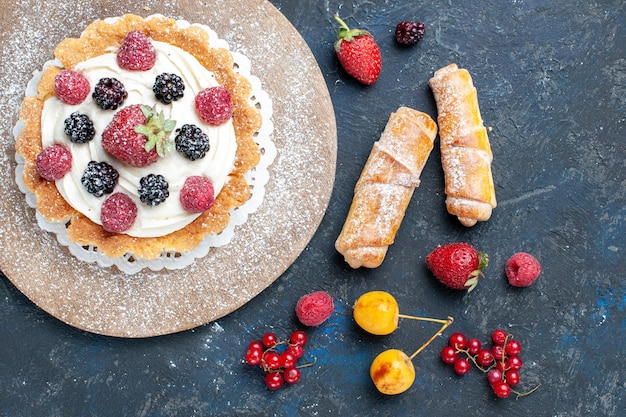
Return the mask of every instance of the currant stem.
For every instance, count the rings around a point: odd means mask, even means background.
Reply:
[[[443,323],[442,327],[427,341],[416,351],[408,358],[411,360],[416,356],[423,350],[437,337],[442,334],[444,330],[454,322],[453,318],[449,316],[447,320],[431,319],[425,319],[425,321],[429,321],[433,322]]]
[[[397,316],[400,318],[412,319],[415,320],[431,322],[439,323],[443,324],[448,323],[451,319],[451,317],[448,317],[448,319],[437,319],[425,317],[415,316],[400,314]],[[450,323],[448,325],[452,323],[450,321]]]
[[[515,393],[516,395],[516,399],[518,399],[521,397],[526,396],[532,393],[538,389],[541,385],[540,382],[538,385],[531,390],[527,392],[523,393],[518,392],[513,390],[511,392]]]

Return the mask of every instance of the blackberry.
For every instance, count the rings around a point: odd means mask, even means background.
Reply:
[[[141,178],[139,192],[140,200],[144,203],[151,206],[157,206],[166,200],[169,195],[168,183],[161,174],[150,174]]]
[[[425,34],[425,26],[423,23],[414,21],[404,21],[397,24],[395,31],[395,35],[397,42],[403,45],[411,45],[415,44],[423,38]]]
[[[128,94],[123,84],[115,78],[111,77],[111,78],[106,77],[99,80],[94,89],[92,97],[97,104],[104,110],[116,110],[123,102],[127,98]]]
[[[176,150],[190,160],[193,161],[204,157],[210,148],[209,142],[209,138],[198,126],[191,124],[184,124],[182,127],[176,130],[175,144]]]
[[[183,97],[185,86],[183,80],[177,74],[162,73],[156,77],[153,87],[153,92],[155,93],[155,97],[164,104],[168,104]]]
[[[87,191],[97,197],[101,197],[105,194],[110,194],[116,186],[119,177],[119,173],[112,166],[105,162],[90,161],[81,178],[81,183],[86,187]]]
[[[80,114],[74,111],[64,122],[64,133],[69,136],[69,138],[72,142],[82,144],[91,141],[95,135],[95,129],[92,120],[85,114]]]

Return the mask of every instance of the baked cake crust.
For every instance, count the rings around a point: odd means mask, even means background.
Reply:
[[[216,198],[213,207],[201,215],[186,227],[164,236],[145,238],[107,232],[68,204],[57,189],[55,183],[41,178],[36,167],[36,156],[42,150],[41,135],[41,117],[44,101],[54,95],[54,78],[62,68],[52,65],[45,70],[37,87],[37,95],[25,97],[19,115],[25,127],[16,139],[16,152],[25,158],[23,177],[24,185],[37,197],[37,210],[49,222],[69,221],[67,225],[67,233],[70,240],[84,246],[96,246],[99,251],[112,258],[120,257],[129,253],[138,258],[149,260],[158,258],[163,252],[186,252],[198,246],[207,235],[217,234],[224,230],[230,221],[229,211],[244,204],[250,197],[250,187],[244,176],[251,169],[258,165],[260,158],[259,148],[253,137],[262,124],[261,113],[250,104],[251,84],[247,79],[234,71],[234,59],[227,49],[209,47],[209,37],[206,31],[196,26],[180,27],[176,20],[157,15],[146,19],[140,16],[128,14],[111,21],[99,20],[87,26],[79,38],[67,38],[56,47],[54,54],[65,69],[72,69],[79,62],[110,52],[110,48],[120,46],[127,33],[133,30],[139,30],[154,40],[169,43],[190,53],[208,70],[214,73],[218,83],[230,92],[233,103],[233,123],[237,144],[235,164],[227,182]]]

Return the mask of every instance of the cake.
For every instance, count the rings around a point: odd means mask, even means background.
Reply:
[[[247,205],[240,225],[262,200],[264,180],[253,182],[271,162],[273,153],[267,149],[271,132],[271,102],[249,71],[249,60],[234,52],[207,27],[156,15],[145,18],[131,14],[92,22],[78,38],[67,38],[55,47],[54,58],[33,81],[36,92],[26,95],[20,110],[20,127],[16,135],[16,151],[19,164],[18,182],[36,207],[39,224],[45,229],[57,233],[60,242],[68,245],[73,254],[84,260],[93,260],[93,253],[102,265],[114,264],[127,272],[139,270],[134,263],[154,269],[182,267],[214,246],[206,241],[217,235],[222,245],[232,237],[233,214]],[[254,192],[260,195],[253,204],[249,203]]]

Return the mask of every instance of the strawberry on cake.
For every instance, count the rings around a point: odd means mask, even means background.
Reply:
[[[25,97],[20,113],[23,128],[16,139],[16,152],[24,159],[21,179],[26,190],[35,195],[37,211],[45,223],[63,223],[69,241],[110,258],[153,260],[171,253],[179,255],[194,249],[208,236],[222,233],[229,223],[232,209],[243,206],[252,195],[248,174],[258,166],[262,156],[257,137],[263,124],[268,122],[252,100],[251,76],[238,73],[231,51],[212,45],[210,29],[157,15],[145,18],[133,15],[125,15],[117,18],[97,21],[87,27],[80,38],[63,40],[55,50],[56,61],[45,67],[37,83],[36,94]]]

